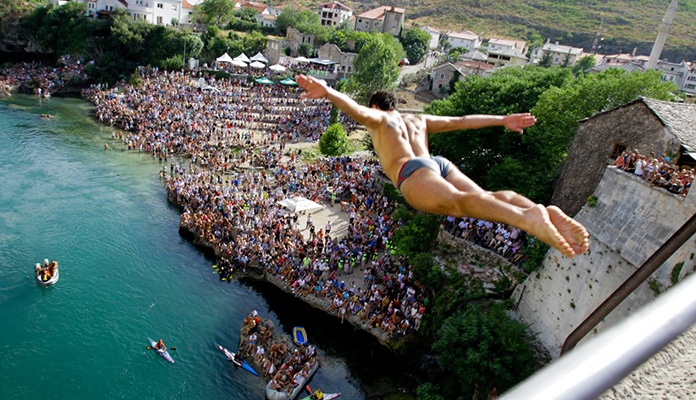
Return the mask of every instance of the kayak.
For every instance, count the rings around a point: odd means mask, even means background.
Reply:
[[[297,346],[303,345],[307,343],[307,335],[305,329],[301,326],[297,326],[293,328],[293,340]]]
[[[149,337],[148,340],[152,349],[168,362],[173,363],[175,362],[171,356],[166,348],[162,350],[159,350],[155,349],[155,345],[158,343]]]
[[[322,399],[325,400],[331,400],[337,398],[341,396],[341,393],[324,393]],[[303,400],[315,400],[310,397],[312,396],[307,396],[307,397],[300,399]]]
[[[222,351],[230,362],[237,366],[242,368],[248,372],[256,376],[259,376],[258,372],[254,370],[254,369],[251,365],[247,363],[247,361],[242,359],[240,363],[239,359],[235,356],[236,354],[231,352],[222,346],[216,343],[217,348]]]

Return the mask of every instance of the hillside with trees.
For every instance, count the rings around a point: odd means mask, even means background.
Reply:
[[[598,52],[606,54],[631,53],[636,49],[636,54],[649,55],[659,27],[669,4],[670,0],[618,0],[612,1],[586,0],[430,0],[396,0],[380,2],[359,0],[342,2],[354,9],[354,15],[382,4],[406,8],[406,26],[414,24],[421,26],[428,25],[443,31],[471,30],[484,38],[501,37],[526,40],[531,44],[540,44],[548,40],[582,48],[589,53],[598,32],[603,40],[598,41]],[[693,29],[693,22],[696,18],[696,0],[680,0],[671,32],[663,50],[662,59],[676,62],[696,60],[696,33]],[[318,0],[300,2],[308,7],[324,3]]]

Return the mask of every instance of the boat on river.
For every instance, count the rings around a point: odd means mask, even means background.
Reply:
[[[294,400],[298,397],[300,393],[306,390],[307,383],[308,383],[319,368],[318,359],[310,369],[306,376],[302,376],[296,383],[297,385],[289,392],[286,390],[278,390],[274,389],[274,380],[269,381],[266,387],[266,400]]]
[[[42,286],[49,286],[53,285],[58,282],[59,278],[59,270],[57,262],[55,260],[48,264],[48,260],[44,260],[44,265],[36,263],[35,268],[35,278],[38,284]]]

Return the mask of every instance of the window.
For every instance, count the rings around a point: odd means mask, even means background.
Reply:
[[[163,6],[163,3],[157,3],[156,6],[157,8],[161,9],[165,8]]]
[[[609,157],[613,160],[614,160],[619,156],[626,150],[627,146],[627,145],[619,143],[615,143]]]
[[[173,11],[177,11],[178,10],[178,6],[176,4],[172,4],[171,6],[171,10]]]

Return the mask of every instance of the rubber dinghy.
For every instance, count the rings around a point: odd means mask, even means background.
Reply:
[[[319,363],[318,361],[314,363],[306,377],[303,377],[294,388],[292,392],[288,393],[284,390],[280,391],[273,388],[273,380],[269,381],[266,387],[266,396],[267,400],[295,400],[299,395],[304,390],[308,383],[319,368]]]
[[[307,334],[305,329],[301,326],[297,326],[293,328],[293,330],[292,335],[294,343],[298,346],[306,344],[308,340],[307,339]]]
[[[222,346],[216,343],[217,348],[222,351],[230,362],[237,366],[242,368],[248,372],[256,376],[259,376],[258,372],[249,364],[248,365],[247,361],[242,359],[240,363],[239,357],[235,357],[236,353],[231,352]]]
[[[47,267],[40,267],[40,269],[35,271],[35,277],[38,284],[42,286],[49,286],[53,285],[58,282],[59,278],[59,268],[56,262],[56,264],[53,275],[48,279],[44,280],[44,270]]]
[[[153,350],[157,353],[163,358],[170,363],[174,363],[175,362],[169,353],[167,349],[161,350],[155,349],[155,344],[156,346],[157,342],[150,338],[148,338],[149,343]]]

